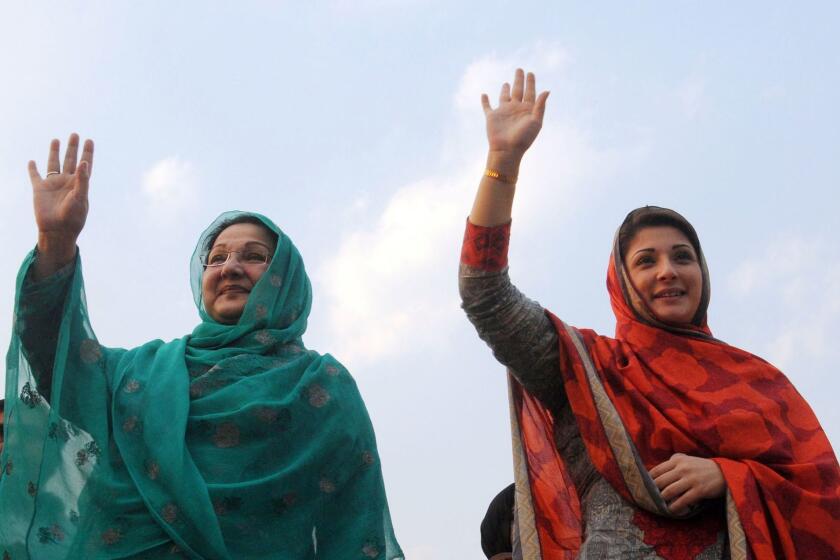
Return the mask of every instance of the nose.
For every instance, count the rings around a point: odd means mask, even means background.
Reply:
[[[662,280],[671,280],[677,277],[676,269],[670,259],[665,258],[661,260],[657,268],[657,279]]]
[[[229,254],[227,261],[221,266],[220,274],[224,277],[235,277],[243,274],[243,268],[238,258],[238,254],[233,252]]]

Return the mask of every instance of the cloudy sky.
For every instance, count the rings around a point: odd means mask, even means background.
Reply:
[[[645,203],[674,207],[696,224],[714,279],[710,323],[717,336],[766,358],[784,370],[816,411],[836,450],[840,446],[839,363],[840,299],[840,165],[840,71],[839,6],[831,1],[794,5],[770,2],[651,2],[575,3],[555,1],[329,0],[318,2],[102,2],[17,2],[6,5],[0,23],[0,235],[4,249],[0,277],[0,341],[9,339],[15,274],[36,236],[25,162],[35,157],[43,169],[49,140],[75,131],[97,142],[88,224],[80,240],[92,320],[100,340],[108,346],[134,346],[153,338],[172,339],[191,331],[198,318],[189,292],[188,260],[199,232],[222,210],[250,208],[270,216],[294,239],[305,258],[316,292],[306,344],[342,359],[358,380],[378,434],[397,535],[410,559],[479,558],[478,524],[491,497],[512,479],[504,374],[459,310],[456,277],[461,234],[487,150],[479,95],[492,96],[518,65],[536,73],[539,87],[552,91],[542,133],[524,161],[514,214],[510,272],[518,287],[571,323],[610,334],[614,325],[603,281],[612,234],[626,212]]]

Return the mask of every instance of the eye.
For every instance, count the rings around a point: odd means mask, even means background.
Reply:
[[[653,264],[656,262],[652,255],[647,254],[643,254],[636,259],[635,264],[637,266],[643,266]]]
[[[249,251],[244,254],[243,258],[246,263],[251,264],[261,264],[266,263],[268,259],[268,255],[264,253],[253,251]]]
[[[675,260],[679,262],[686,262],[684,263],[694,262],[695,259],[693,254],[687,250],[682,250],[677,252],[674,256]]]
[[[224,263],[227,259],[227,253],[221,252],[213,253],[208,256],[207,261],[208,264],[220,264]]]

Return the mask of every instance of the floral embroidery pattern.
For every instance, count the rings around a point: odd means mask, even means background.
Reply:
[[[335,483],[328,478],[325,477],[320,480],[319,485],[320,490],[325,493],[330,494],[328,493],[333,493],[336,489]]]
[[[13,468],[13,462],[11,458],[7,461],[7,462],[4,469],[5,473],[7,476],[12,474]]]
[[[263,304],[258,304],[255,308],[255,314],[256,318],[261,319],[266,318],[268,314],[268,308]]]
[[[278,499],[272,500],[272,508],[275,514],[281,514],[285,512],[290,508],[294,506],[297,501],[297,493],[289,493]]]
[[[161,514],[165,522],[171,524],[177,519],[178,513],[178,508],[174,503],[169,503],[162,509]]]
[[[216,447],[223,448],[227,448],[237,446],[240,441],[240,431],[237,425],[232,422],[226,422],[218,425],[212,439]]]
[[[123,389],[124,392],[130,394],[137,392],[141,387],[141,385],[139,381],[135,379],[129,379],[124,386]]]
[[[362,461],[363,465],[368,466],[373,465],[375,461],[375,455],[370,451],[365,450],[362,454]]]
[[[277,274],[272,274],[270,278],[270,282],[273,287],[277,288],[281,287],[283,283],[283,277]]]
[[[222,516],[229,512],[236,511],[241,508],[243,501],[241,497],[225,497],[213,501],[214,510],[218,516]]]
[[[159,464],[155,461],[150,460],[146,463],[146,467],[145,472],[149,479],[153,480],[157,479],[160,472],[160,468]]]
[[[60,440],[67,442],[72,437],[77,437],[79,434],[79,430],[72,424],[62,420],[57,421],[59,422],[52,422],[49,426],[48,437],[55,440]]]
[[[36,496],[37,492],[37,486],[33,481],[29,481],[27,487],[27,492],[29,496],[34,498]]]
[[[102,542],[106,545],[112,545],[118,543],[123,537],[122,531],[118,528],[112,528],[114,527],[108,529],[102,533],[101,538]]]
[[[82,449],[77,452],[75,463],[77,467],[81,467],[89,462],[93,458],[99,458],[101,455],[101,450],[95,441],[89,441]]]
[[[122,428],[124,432],[129,433],[134,432],[138,426],[139,420],[137,416],[128,416],[123,423]]]
[[[63,529],[57,524],[53,524],[52,526],[46,527],[40,527],[38,530],[38,539],[41,544],[56,544],[64,540],[65,536]]]
[[[69,520],[75,525],[77,525],[80,519],[79,513],[74,510],[71,510],[69,514]]]
[[[81,342],[79,352],[81,360],[87,364],[93,364],[99,361],[102,354],[100,345],[95,339],[86,339]]]
[[[320,408],[326,405],[331,398],[329,394],[323,387],[318,384],[313,384],[307,390],[309,404],[316,408]]]
[[[341,372],[339,368],[333,365],[330,365],[325,368],[327,375],[334,376],[338,376]]]
[[[374,542],[369,541],[362,547],[362,552],[365,557],[371,558],[375,558],[379,556],[380,552],[378,544]]]
[[[272,344],[276,341],[268,330],[260,330],[254,334],[254,339],[259,343],[264,345],[268,345]]]
[[[25,404],[30,408],[35,408],[42,400],[41,395],[33,388],[31,386],[29,382],[26,382],[22,388],[20,396],[21,401]]]

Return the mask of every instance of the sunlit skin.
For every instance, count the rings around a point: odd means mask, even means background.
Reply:
[[[697,311],[702,293],[702,273],[697,254],[687,237],[677,228],[666,226],[641,228],[628,244],[624,260],[631,282],[645,304],[659,321],[677,326],[689,326]],[[652,469],[650,474],[673,513],[680,515],[688,513],[691,506],[703,500],[722,496],[725,489],[725,481],[717,464],[713,460],[678,453]]]
[[[702,292],[702,274],[697,255],[689,240],[680,230],[669,226],[658,226],[641,228],[631,240],[624,253],[625,266],[634,287],[645,304],[655,317],[664,323],[681,326],[690,324],[698,308]]]
[[[222,324],[235,324],[241,315],[247,302],[250,292],[267,269],[270,264],[249,264],[243,261],[241,254],[232,254],[230,258],[224,265],[217,267],[206,267],[202,277],[202,295],[205,308],[210,317]],[[265,252],[272,256],[274,249],[274,241],[265,227],[249,223],[232,224],[222,231],[214,242],[211,252],[220,249],[243,252],[247,250]]]

